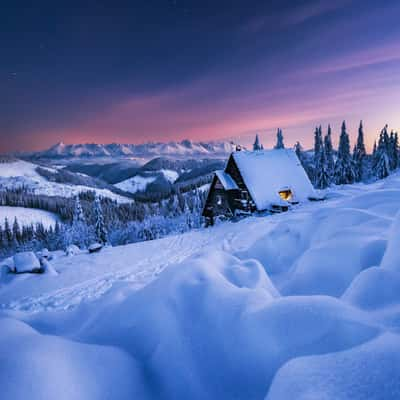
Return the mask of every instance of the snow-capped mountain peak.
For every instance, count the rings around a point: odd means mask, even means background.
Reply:
[[[196,157],[200,156],[213,157],[222,157],[228,155],[234,148],[233,142],[223,141],[195,142],[187,139],[180,141],[174,141],[163,143],[150,142],[141,144],[121,144],[117,143],[105,144],[65,144],[60,142],[46,150],[29,154],[30,157],[37,158],[71,158],[94,157],[154,157],[158,156],[181,157]]]

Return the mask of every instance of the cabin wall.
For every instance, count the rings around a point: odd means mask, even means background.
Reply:
[[[217,176],[214,176],[205,205],[203,212],[203,216],[207,217],[216,216],[228,216],[232,215],[231,204],[229,197],[229,192],[225,191],[225,190],[222,184],[219,180]]]
[[[232,210],[239,210],[247,212],[252,212],[256,210],[255,204],[251,197],[250,193],[242,177],[234,159],[231,154],[224,172],[228,173],[236,183],[239,188],[239,190],[232,191],[230,194],[230,201]]]

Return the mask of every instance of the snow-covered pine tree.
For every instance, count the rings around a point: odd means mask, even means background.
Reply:
[[[349,184],[355,182],[355,175],[353,162],[352,158],[350,154],[350,142],[349,137],[346,131],[345,121],[343,121],[341,129],[341,133],[339,141],[338,156],[335,165],[334,176],[334,180],[336,184]]]
[[[87,227],[85,216],[81,204],[80,199],[78,194],[75,198],[71,231],[70,234],[70,238],[71,242],[77,246],[82,249],[86,247],[89,243],[88,226]]]
[[[361,120],[358,131],[357,141],[353,153],[354,167],[355,177],[356,181],[361,181],[365,173],[364,168],[364,159],[366,155],[366,151],[364,142],[364,138],[363,125]]]
[[[399,166],[399,146],[398,133],[396,132],[394,133],[393,148],[393,165],[394,169],[397,169]]]
[[[279,128],[278,127],[277,136],[277,140],[276,144],[274,148],[277,149],[281,149],[285,148],[283,138],[283,134],[281,129]]]
[[[13,235],[7,216],[4,221],[4,230],[5,240],[7,241],[8,245],[12,245]]]
[[[314,167],[313,180],[312,180],[314,185],[317,186],[317,180],[318,172],[321,167],[320,162],[321,164],[321,154],[323,150],[322,130],[321,125],[320,127],[316,127],[314,135],[314,163],[313,161]]]
[[[2,225],[0,225],[0,254],[2,254],[2,249],[4,252],[8,244],[5,233],[2,227]]]
[[[12,230],[13,234],[13,241],[18,244],[20,243],[22,238],[21,231],[17,218],[16,216],[14,219]]]
[[[324,189],[328,187],[330,185],[331,181],[330,176],[328,170],[328,166],[326,157],[325,150],[323,147],[320,151],[320,155],[318,164],[319,166],[318,170],[316,172],[316,180],[315,187],[319,189]]]
[[[398,166],[399,159],[398,152],[399,151],[398,144],[398,137],[396,132],[395,134],[393,130],[392,130],[390,134],[389,141],[389,154],[388,152],[389,157],[390,169],[393,170],[397,168]]]
[[[328,127],[327,133],[324,138],[324,145],[326,161],[327,166],[327,170],[329,177],[330,182],[331,182],[333,178],[334,168],[334,158],[333,154],[332,135],[331,127],[329,124]]]
[[[253,151],[257,151],[262,149],[262,145],[260,143],[258,134],[256,134],[255,141],[253,145]]]
[[[78,194],[75,198],[75,201],[73,215],[73,222],[81,222],[85,223],[86,222],[83,210],[81,204],[80,199]]]
[[[101,202],[98,196],[96,196],[95,199],[94,204],[95,226],[95,232],[97,240],[101,243],[105,244],[108,242],[108,238],[107,231],[104,220]]]
[[[378,145],[376,149],[375,156],[375,161],[373,167],[373,173],[377,179],[381,179],[385,178],[389,175],[390,171],[390,162],[388,152],[388,142],[387,125],[381,132],[379,138]]]

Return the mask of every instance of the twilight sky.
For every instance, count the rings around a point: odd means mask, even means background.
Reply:
[[[400,126],[400,2],[396,0],[279,1],[227,0],[190,1],[186,0],[105,1],[101,0],[59,1],[33,1],[4,0],[0,15],[0,105],[0,152],[46,148],[55,143],[115,142],[134,143],[183,139],[208,140],[231,138],[247,143],[258,131],[265,146],[272,143],[277,128],[282,127],[287,146],[299,139],[306,147],[311,144],[314,125],[331,123],[337,138],[341,120],[345,119],[354,138],[359,120],[363,118],[368,144],[372,143],[377,133],[386,122],[396,131]]]

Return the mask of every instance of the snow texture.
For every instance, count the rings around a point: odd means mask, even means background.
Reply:
[[[273,150],[261,150],[252,152],[244,151],[234,152],[233,157],[237,164],[243,179],[256,205],[258,210],[264,210],[270,208],[271,205],[288,205],[287,201],[281,199],[279,195],[279,191],[291,189],[293,196],[292,201],[299,202],[304,202],[315,195],[312,185],[295,153],[293,149],[275,149]]]
[[[368,185],[358,184],[327,189],[325,201],[304,203],[285,213],[262,217],[250,217],[236,223],[221,223],[212,228],[192,231],[186,234],[114,248],[106,247],[99,253],[80,252],[71,258],[59,251],[52,254],[51,267],[59,274],[19,275],[0,283],[0,363],[2,370],[0,385],[4,398],[18,399],[181,399],[324,399],[398,399],[400,395],[400,294],[399,248],[400,175],[396,174],[383,181]],[[9,259],[3,264],[12,265]]]

